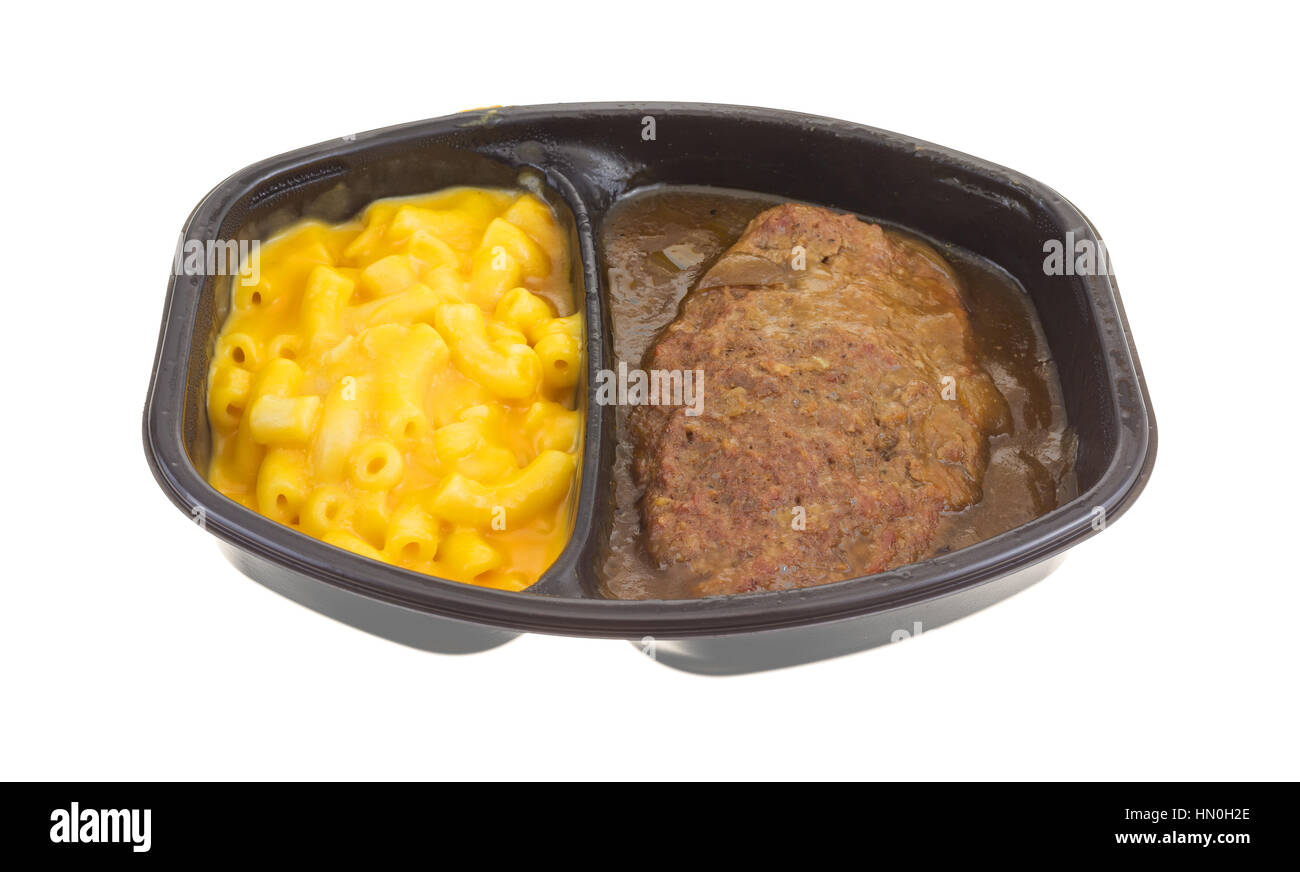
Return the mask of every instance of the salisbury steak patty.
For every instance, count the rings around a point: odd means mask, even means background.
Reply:
[[[801,587],[883,570],[915,561],[929,552],[942,510],[958,510],[980,500],[989,434],[1007,426],[1006,403],[975,360],[969,323],[954,276],[934,251],[850,216],[789,203],[762,212],[687,296],[677,319],[665,329],[643,361],[645,369],[704,371],[703,414],[689,417],[682,407],[640,406],[630,415],[646,548],[659,565],[683,567],[697,577],[702,595]]]

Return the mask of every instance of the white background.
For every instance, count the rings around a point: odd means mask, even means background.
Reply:
[[[1295,20],[1244,4],[1143,12],[1142,4],[916,5],[727,4],[644,4],[459,4],[313,4],[282,14],[259,2],[47,12],[6,11],[5,85],[2,453],[5,560],[0,619],[0,778],[394,778],[1297,778],[1297,753],[1296,390]],[[903,644],[785,671],[725,679],[684,675],[647,660],[628,643],[528,636],[485,654],[450,658],[407,649],[317,616],[236,573],[206,534],[162,496],[143,460],[140,419],[176,233],[203,193],[237,169],[273,154],[350,133],[484,105],[589,100],[689,100],[770,106],[843,118],[909,134],[1016,168],[1069,196],[1106,235],[1161,427],[1158,463],[1148,489],[1128,515],[1072,552],[1057,574],[1001,605]]]

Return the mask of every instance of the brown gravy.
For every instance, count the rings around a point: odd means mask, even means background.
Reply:
[[[1019,283],[999,267],[969,252],[885,224],[889,230],[923,239],[943,254],[959,278],[968,304],[981,362],[1007,400],[1012,412],[1012,433],[992,437],[981,502],[963,511],[946,514],[931,554],[948,553],[997,535],[1050,511],[1076,495],[1074,435],[1065,418],[1058,375],[1032,303]],[[782,200],[749,192],[697,187],[653,187],[634,192],[617,203],[602,228],[601,240],[606,261],[615,368],[620,361],[636,368],[662,328],[676,317],[680,301],[721,253],[731,246],[754,216]],[[609,549],[598,571],[608,595],[622,599],[675,599],[695,596],[688,576],[655,566],[641,544],[638,501],[642,495],[631,474],[632,449],[626,430],[627,407],[617,407],[618,436],[614,472],[614,513]]]

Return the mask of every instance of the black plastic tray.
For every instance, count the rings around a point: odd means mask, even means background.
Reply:
[[[947,149],[857,124],[777,110],[702,104],[564,104],[482,110],[345,137],[266,160],[232,175],[204,198],[184,226],[184,240],[264,238],[303,216],[339,222],[378,197],[419,193],[450,185],[514,185],[522,173],[544,179],[547,195],[569,222],[576,250],[575,285],[584,290],[588,332],[588,389],[584,454],[573,536],[555,564],[529,592],[510,593],[445,581],[362,558],[284,527],[223,497],[205,482],[209,445],[204,393],[213,341],[228,308],[229,278],[172,276],[144,416],[145,451],[157,480],[174,502],[227,544],[226,553],[245,573],[299,602],[363,629],[429,650],[464,652],[492,647],[522,632],[630,639],[671,666],[712,673],[751,671],[847,653],[933,628],[1012,594],[1049,573],[1066,549],[1110,524],[1130,506],[1149,477],[1157,446],[1154,416],[1113,275],[1046,275],[1043,265],[1046,240],[1099,240],[1090,222],[1062,196],[1023,175]],[[1078,435],[1079,497],[1045,516],[978,545],[889,572],[807,589],[685,601],[616,601],[602,597],[594,570],[609,528],[612,497],[613,409],[594,404],[595,373],[611,359],[606,277],[597,241],[601,222],[618,196],[660,182],[745,189],[871,216],[967,249],[1004,267],[1023,284],[1035,303],[1060,373],[1067,414]]]

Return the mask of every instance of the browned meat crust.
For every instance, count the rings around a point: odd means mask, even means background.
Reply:
[[[677,319],[665,329],[643,361],[645,369],[704,370],[704,413],[688,417],[681,407],[641,406],[629,416],[636,451],[635,474],[645,489],[641,505],[645,546],[659,565],[684,567],[698,577],[701,595],[802,587],[871,573],[913,562],[927,554],[943,510],[958,510],[978,501],[987,457],[987,435],[1006,425],[1006,403],[975,360],[969,323],[954,276],[934,251],[847,215],[791,203],[762,212],[687,296]],[[804,248],[806,269],[793,269],[796,245]]]

